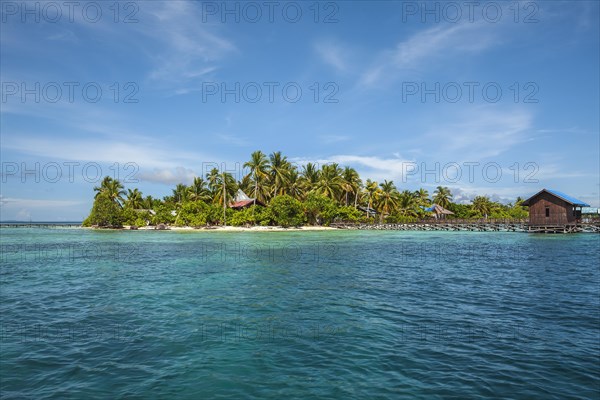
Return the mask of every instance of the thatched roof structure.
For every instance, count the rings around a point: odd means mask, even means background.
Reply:
[[[425,211],[433,213],[436,218],[443,217],[446,215],[454,215],[454,213],[446,209],[439,205],[435,204],[434,203],[431,207],[423,209]]]

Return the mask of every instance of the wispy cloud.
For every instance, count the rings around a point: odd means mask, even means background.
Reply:
[[[314,47],[317,54],[324,63],[332,67],[339,72],[345,72],[348,70],[349,56],[347,49],[340,44],[332,41],[326,40],[317,43]]]
[[[25,155],[36,157],[47,160],[58,161],[67,160],[81,163],[92,162],[102,163],[111,165],[117,162],[122,164],[127,163],[134,163],[139,167],[141,174],[150,169],[161,170],[170,170],[179,165],[192,165],[197,163],[199,158],[198,154],[185,152],[179,149],[169,149],[167,145],[149,139],[146,143],[135,141],[131,142],[90,138],[83,138],[75,140],[63,139],[53,139],[35,136],[19,135],[14,135],[3,140],[3,148],[7,150],[13,150]],[[173,179],[167,175],[162,175],[158,173],[153,181],[161,181],[159,176],[167,176],[163,183],[172,183]]]
[[[395,48],[383,50],[375,59],[375,63],[364,72],[360,80],[362,86],[371,86],[380,83],[383,79],[396,75],[399,70],[418,70],[430,65],[438,65],[441,60],[451,58],[463,54],[469,54],[478,53],[487,49],[496,42],[494,30],[490,29],[489,24],[474,22],[476,23],[464,23],[457,25],[441,25],[418,32],[406,40],[400,42]]]
[[[175,168],[164,168],[160,169],[156,168],[154,170],[142,172],[139,176],[140,180],[150,182],[167,184],[171,185],[180,183],[187,184],[191,184],[195,176],[199,176],[197,173],[190,169],[182,167],[177,167]]]
[[[185,89],[199,79],[215,71],[218,67],[218,62],[228,55],[237,52],[236,46],[222,35],[216,33],[222,26],[198,23],[203,19],[198,4],[182,1],[171,2],[153,2],[145,3],[142,9],[145,13],[140,19],[143,23],[137,24],[140,31],[146,36],[151,38],[152,49],[146,49],[147,53],[154,60],[154,66],[148,75],[151,80],[174,86],[178,93],[185,93]]]
[[[530,112],[520,109],[509,109],[501,110],[487,106],[473,106],[463,111],[452,120],[445,120],[441,123],[433,125],[425,134],[424,138],[425,142],[432,144],[432,148],[447,155],[451,154],[463,161],[470,158],[479,160],[500,155],[518,144],[532,140],[532,136],[528,133],[532,126],[533,117]]]
[[[463,183],[459,185],[451,184],[446,184],[442,186],[449,187],[453,196],[453,202],[460,204],[471,204],[473,199],[477,196],[486,196],[493,201],[505,204],[514,202],[518,196],[525,198],[530,193],[531,189],[517,186],[509,186],[503,187],[497,186],[491,187],[470,185]]]
[[[303,158],[297,158],[291,159],[298,165],[302,165],[310,162],[315,163],[320,166],[333,163],[337,163],[341,165],[354,167],[364,179],[368,178],[378,180],[395,180],[400,181],[403,177],[403,173],[407,172],[405,167],[413,162],[402,158],[397,155],[393,158],[388,158],[376,156],[345,155],[334,155],[324,158],[317,159]]]
[[[246,147],[250,145],[251,143],[245,138],[230,134],[217,134],[216,136],[222,140],[223,142],[234,145],[240,147]]]
[[[325,144],[331,144],[345,142],[351,139],[349,136],[345,135],[321,135],[320,137],[321,141]]]

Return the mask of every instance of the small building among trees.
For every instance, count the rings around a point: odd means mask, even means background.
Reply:
[[[558,191],[547,189],[543,189],[529,198],[522,203],[523,206],[529,206],[529,219],[530,231],[535,226],[558,227],[558,226],[565,227],[577,225],[581,219],[581,213],[582,207],[589,207],[589,205],[582,201]]]
[[[244,192],[239,188],[233,201],[230,205],[230,208],[235,209],[242,209],[251,206],[255,204],[257,205],[264,206],[266,205],[258,199],[251,198],[244,193]]]
[[[429,215],[431,215],[436,219],[442,219],[446,217],[446,215],[454,215],[454,213],[437,204],[434,204],[430,207],[426,208],[422,207],[425,212],[432,213]]]

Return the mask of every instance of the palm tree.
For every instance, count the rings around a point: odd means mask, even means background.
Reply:
[[[179,183],[181,184],[177,184],[175,189],[173,189],[173,196],[175,203],[180,204],[181,204],[188,200],[188,188],[185,184]]]
[[[415,193],[405,190],[399,195],[398,210],[402,215],[409,216],[418,216],[418,208],[422,199],[420,196],[419,191],[413,192]]]
[[[281,154],[281,152],[274,152],[269,157],[270,161],[270,165],[268,169],[268,173],[272,187],[273,198],[280,194],[280,190],[284,187],[286,182],[287,182],[289,169],[289,163],[286,157]]]
[[[106,176],[101,183],[100,187],[94,187],[94,191],[98,192],[95,197],[97,197],[101,194],[104,194],[114,202],[121,206],[124,200],[123,197],[125,194],[124,187],[119,180],[111,178],[110,176]]]
[[[342,188],[345,193],[345,205],[348,206],[348,197],[349,193],[353,193],[355,198],[355,209],[356,207],[356,203],[357,195],[360,184],[360,180],[359,176],[357,172],[354,168],[348,167],[346,166],[342,173]]]
[[[149,210],[154,208],[154,205],[156,200],[150,195],[149,195],[143,200],[142,207]]]
[[[378,202],[380,210],[380,221],[383,222],[384,215],[389,215],[397,206],[398,191],[392,181],[383,180],[385,181],[379,185],[380,189],[377,196],[379,201]]]
[[[357,209],[358,203],[361,196],[361,193],[364,187],[361,179],[358,176],[357,180],[356,185],[355,191],[356,190],[354,197],[354,208]]]
[[[304,193],[302,181],[298,172],[296,168],[290,170],[288,177],[288,181],[286,191],[287,194],[298,199],[302,199],[305,197],[305,193]]]
[[[221,172],[216,178],[214,186],[213,202],[216,204],[221,205],[225,207],[227,206],[228,199],[233,199],[235,195],[238,188],[237,183],[234,178],[231,174],[226,172]]]
[[[378,184],[376,181],[372,181],[369,179],[367,179],[364,190],[366,195],[368,199],[367,210],[367,218],[369,214],[369,209],[372,209],[372,202],[374,197],[378,190]]]
[[[254,188],[254,181],[251,175],[246,173],[238,183],[238,188],[244,192],[244,193],[252,195]]]
[[[303,166],[300,176],[301,181],[304,188],[305,193],[313,191],[316,185],[319,178],[319,171],[316,166],[312,163],[308,163]]]
[[[515,207],[520,206],[521,206],[521,205],[524,201],[524,199],[522,197],[518,196],[514,204]]]
[[[477,211],[487,219],[487,218],[490,213],[492,209],[493,204],[492,204],[487,196],[476,196],[473,200],[472,204],[473,210]]]
[[[336,199],[341,191],[343,182],[341,175],[341,170],[337,163],[323,165],[318,177],[318,179],[314,188],[314,192],[318,194],[323,195],[332,199]]]
[[[192,201],[204,201],[206,202],[211,200],[211,194],[207,187],[207,182],[203,178],[199,177],[195,177],[192,184],[188,189],[188,199]]]
[[[434,192],[435,197],[434,195],[433,202],[445,208],[449,206],[452,199],[452,194],[449,188],[440,186],[438,186]]]
[[[218,190],[217,185],[218,187],[218,182],[220,178],[220,173],[218,169],[216,168],[212,168],[211,171],[206,174],[206,178],[209,190],[210,190],[212,197],[214,197]]]
[[[414,192],[414,196],[416,200],[416,202],[418,206],[424,206],[426,207],[430,205],[429,192],[425,189],[421,188]]]
[[[262,151],[256,151],[251,154],[251,159],[244,164],[244,168],[250,168],[250,174],[253,178],[254,184],[254,190],[252,196],[255,200],[258,199],[259,201],[266,202],[266,196],[264,192],[259,189],[259,188],[268,177],[269,165],[268,161],[265,155]]]
[[[142,208],[143,203],[143,199],[142,194],[136,187],[134,190],[128,189],[127,194],[127,199],[125,203],[129,208],[134,209],[138,209]]]

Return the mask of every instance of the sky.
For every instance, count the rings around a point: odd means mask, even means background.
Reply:
[[[563,191],[596,207],[600,206],[599,43],[600,10],[598,1],[448,2],[341,1],[335,2],[198,2],[178,1],[17,2],[1,0],[0,39],[0,148],[1,163],[0,220],[81,221],[91,210],[95,187],[106,174],[121,180],[125,186],[159,198],[169,194],[177,183],[187,183],[216,166],[242,178],[243,164],[256,149],[268,154],[278,150],[299,166],[307,162],[336,163],[355,167],[363,179],[393,180],[399,190],[451,188],[455,202],[468,203],[475,195],[486,195],[495,201],[510,202],[548,188]]]

